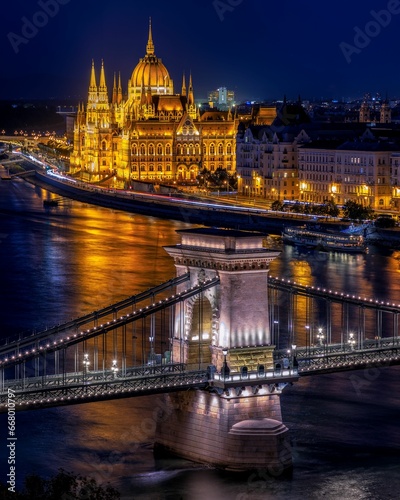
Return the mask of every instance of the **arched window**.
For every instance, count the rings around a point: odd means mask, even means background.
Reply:
[[[218,148],[218,154],[221,155],[223,154],[223,147],[222,143],[219,143]]]
[[[210,145],[210,155],[214,155],[215,153],[215,146],[212,142]]]
[[[132,149],[131,152],[132,150],[132,155],[136,155],[135,156],[137,155],[137,145],[135,144],[132,145]]]
[[[162,145],[160,144],[158,144],[157,147],[157,155],[162,155],[163,151],[162,149]]]
[[[162,172],[163,168],[162,170],[162,165],[158,165],[157,169],[159,171],[157,172]]]
[[[140,171],[144,171],[142,172],[146,171],[146,168],[144,164],[143,163],[140,167]]]
[[[152,164],[150,164],[149,169],[150,172],[154,172],[154,165]]]
[[[150,144],[148,148],[149,155],[154,155],[154,145],[152,144]]]
[[[146,153],[146,148],[144,144],[141,144],[140,147],[140,153],[143,157]]]
[[[229,156],[232,152],[232,147],[230,143],[227,145],[227,153]]]
[[[171,165],[167,164],[166,167],[166,171],[170,172],[171,170]]]
[[[170,155],[171,153],[171,148],[170,144],[167,144],[166,147],[166,155]]]
[[[101,145],[101,149],[104,151],[107,149],[107,145],[106,141],[102,141]]]

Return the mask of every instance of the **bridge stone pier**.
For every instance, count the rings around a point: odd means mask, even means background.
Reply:
[[[280,396],[283,388],[298,377],[277,377],[268,382],[264,377],[250,377],[249,373],[260,374],[273,368],[273,349],[269,325],[268,294],[268,271],[270,262],[278,256],[279,252],[268,250],[263,245],[264,236],[260,233],[210,228],[180,230],[181,244],[164,248],[175,261],[177,276],[190,272],[192,287],[208,279],[219,277],[219,284],[176,308],[172,358],[185,360],[189,369],[207,365],[211,373],[215,372],[208,389],[176,393],[165,395],[165,407],[157,425],[155,450],[166,450],[182,457],[228,469],[239,470],[266,468],[277,474],[291,468],[292,462],[288,430],[282,422]],[[184,284],[177,289],[178,293],[185,288]]]

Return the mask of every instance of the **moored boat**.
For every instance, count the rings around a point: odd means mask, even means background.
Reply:
[[[340,232],[325,232],[321,230],[317,230],[311,229],[305,226],[299,227],[286,227],[283,232],[282,235],[283,242],[298,246],[302,246],[311,249],[318,249],[324,251],[346,252],[355,253],[365,253],[367,248],[365,242],[364,237],[360,235],[348,234]]]

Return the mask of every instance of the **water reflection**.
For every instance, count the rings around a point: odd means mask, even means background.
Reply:
[[[181,460],[155,461],[151,449],[157,415],[163,408],[162,397],[144,397],[21,413],[17,417],[19,482],[28,473],[52,474],[60,467],[93,476],[100,481],[109,481],[123,490],[126,498],[242,499],[337,498],[390,498],[400,481],[398,462],[400,451],[398,380],[400,368],[380,368],[376,370],[307,378],[285,389],[282,399],[283,419],[291,431],[295,467],[293,478],[288,481],[259,474],[229,475],[213,470],[201,470],[198,465]],[[176,230],[187,226],[182,223],[160,220],[69,202],[53,211],[43,209],[44,191],[22,182],[0,183],[0,220],[1,226],[0,269],[2,284],[0,295],[0,332],[2,336],[44,324],[52,324],[89,312],[175,276],[174,264],[161,247],[179,242]],[[271,274],[292,279],[302,283],[384,299],[400,297],[399,264],[398,252],[381,252],[372,248],[367,255],[343,255],[312,252],[298,253],[294,247],[281,247],[282,253],[271,265]],[[307,302],[301,297],[297,333],[306,337]],[[323,308],[317,311],[318,325],[323,325]],[[0,415],[0,428],[6,428],[5,415]],[[0,461],[6,460],[4,445],[0,450]]]

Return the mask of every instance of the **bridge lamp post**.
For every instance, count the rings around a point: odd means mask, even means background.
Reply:
[[[87,381],[87,374],[89,367],[90,363],[89,358],[89,354],[85,353],[84,355],[83,364],[83,375],[84,383],[88,382]]]
[[[317,337],[318,341],[321,346],[323,345],[324,338],[324,334],[323,333],[322,328],[318,328],[318,332]]]
[[[309,325],[305,325],[306,335],[306,346],[309,346],[310,352],[311,350],[312,345],[311,332],[310,327]]]
[[[274,320],[273,323],[273,341],[278,349],[279,349],[279,339],[277,334],[279,334],[279,322],[278,320]]]
[[[352,350],[354,350],[355,342],[356,342],[354,338],[354,333],[349,333],[349,337],[348,342],[350,346],[351,351]]]
[[[292,362],[291,364],[293,372],[296,371],[297,371],[298,366],[298,362],[296,357],[296,353],[297,345],[292,344]]]
[[[149,336],[150,348],[150,364],[153,365],[154,363],[154,336]]]
[[[229,348],[223,348],[222,352],[224,357],[222,372],[224,380],[228,377],[229,377],[230,370],[227,364],[226,357],[227,359],[228,349]]]
[[[112,362],[112,366],[111,369],[113,373],[114,378],[118,377],[117,376],[118,370],[119,370],[117,366],[117,360],[113,360]]]

